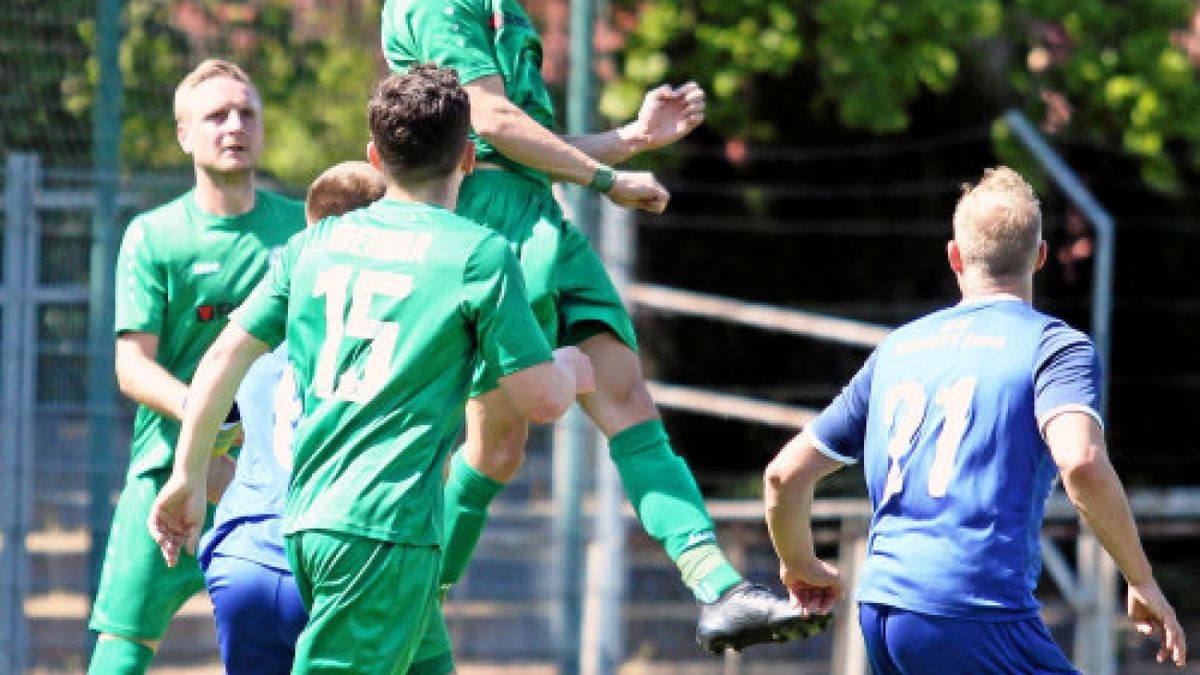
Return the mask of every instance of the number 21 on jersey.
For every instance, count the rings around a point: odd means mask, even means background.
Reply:
[[[325,340],[321,347],[313,377],[313,387],[317,396],[363,404],[369,402],[386,384],[400,329],[398,323],[370,318],[368,314],[377,295],[402,300],[412,292],[412,279],[410,275],[371,269],[357,269],[348,265],[338,265],[321,271],[315,279],[313,297],[325,296]],[[359,374],[338,371],[338,358],[344,340],[361,340],[367,342],[367,356]]]
[[[931,402],[924,384],[910,379],[901,381],[886,392],[884,399],[884,421],[890,430],[887,447],[889,458],[889,468],[881,503],[904,489],[904,476],[901,465],[902,460],[914,450],[918,433],[934,406],[943,411],[943,422],[935,444],[935,453],[926,482],[928,496],[936,498],[945,497],[953,472],[956,456],[966,430],[977,378],[965,376],[936,391]]]

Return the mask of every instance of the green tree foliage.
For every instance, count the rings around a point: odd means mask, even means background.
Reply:
[[[175,141],[173,98],[175,84],[201,59],[212,56],[229,58],[245,68],[259,88],[264,104],[267,140],[262,167],[290,184],[301,186],[333,162],[362,156],[367,138],[365,114],[367,96],[382,67],[378,46],[379,0],[324,6],[299,18],[288,0],[265,0],[254,5],[252,11],[237,11],[239,4],[209,0],[194,5],[202,14],[199,23],[212,30],[185,32],[176,13],[179,5],[158,0],[129,0],[125,4],[121,50],[123,97],[122,164],[135,170],[178,166],[185,161]],[[66,107],[85,120],[94,96],[97,68],[93,56],[83,69],[68,76],[63,86]],[[78,24],[79,35],[89,44],[95,44],[94,22],[88,18]]]
[[[78,117],[63,105],[62,74],[83,60],[87,53],[86,46],[77,34],[76,25],[78,17],[91,11],[95,3],[87,0],[61,0],[52,4],[35,0],[6,0],[0,7],[0,93],[0,153],[11,151],[32,151],[42,153],[44,162],[53,165],[78,165],[78,154],[90,152],[90,119]]]
[[[1052,119],[1055,104],[1064,104],[1070,115],[1050,129],[1125,150],[1144,158],[1147,179],[1168,186],[1173,176],[1167,150],[1172,141],[1182,141],[1196,153],[1200,145],[1200,118],[1194,114],[1200,99],[1193,65],[1172,37],[1187,27],[1194,8],[1191,0],[1132,0],[1116,3],[1100,0],[755,0],[625,0],[624,10],[638,15],[619,60],[619,75],[605,87],[601,111],[615,119],[635,113],[641,91],[664,80],[698,79],[712,94],[709,123],[719,134],[758,141],[793,140],[797,122],[813,118],[870,133],[898,133],[910,128],[912,105],[922,97],[942,95],[955,87],[970,87],[995,104],[993,114],[1012,105],[1023,109],[1035,120]],[[780,91],[790,94],[791,105],[780,106]]]

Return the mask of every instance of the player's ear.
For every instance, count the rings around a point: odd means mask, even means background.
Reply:
[[[183,152],[190,155],[192,151],[189,128],[183,120],[178,120],[176,126],[176,130],[177,140]]]
[[[1036,261],[1035,260],[1034,271],[1042,269],[1048,257],[1048,246],[1044,239],[1039,242],[1039,243]]]
[[[472,173],[476,166],[476,161],[475,146],[473,142],[469,141],[465,144],[460,162],[460,167],[464,175],[468,175]]]
[[[373,141],[369,141],[366,147],[366,153],[368,161],[375,169],[383,173],[382,161],[377,148]]]
[[[951,270],[960,275],[963,271],[963,264],[961,252],[956,242],[952,239],[947,242],[947,257]]]

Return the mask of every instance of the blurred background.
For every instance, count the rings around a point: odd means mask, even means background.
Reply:
[[[633,118],[648,87],[694,79],[710,93],[707,123],[678,146],[632,163],[657,172],[674,197],[664,215],[626,214],[565,194],[622,281],[638,322],[644,361],[676,445],[699,477],[734,561],[756,579],[773,583],[776,570],[757,504],[764,465],[812,412],[826,404],[857,369],[882,330],[957,300],[943,251],[959,186],[999,162],[1017,167],[1040,190],[1051,256],[1035,287],[1038,306],[1095,335],[1107,352],[1107,428],[1113,460],[1135,500],[1150,558],[1190,634],[1200,629],[1195,538],[1200,529],[1200,435],[1190,426],[1200,407],[1200,103],[1200,13],[1192,0],[526,0],[545,42],[543,72],[574,125],[600,130]],[[264,185],[298,197],[321,169],[364,152],[366,93],[385,68],[379,51],[379,0],[6,0],[0,7],[0,579],[0,672],[82,673],[90,648],[86,617],[111,514],[127,465],[132,406],[116,393],[112,372],[112,270],[117,244],[129,218],[190,188],[192,168],[175,143],[171,101],[178,79],[207,55],[231,58],[249,71],[265,101],[267,145],[262,164]],[[463,673],[859,673],[850,631],[830,631],[808,642],[716,658],[701,654],[692,641],[696,609],[668,560],[626,513],[617,518],[604,445],[569,423],[537,432],[524,473],[502,498],[469,575],[452,593],[447,611]],[[1054,511],[1045,531],[1052,553],[1041,592],[1054,634],[1089,674],[1167,672],[1119,618],[1118,586],[1068,510]],[[176,618],[153,673],[219,673],[209,607],[200,595]],[[851,468],[823,491],[822,553],[850,560],[861,541],[863,478]]]

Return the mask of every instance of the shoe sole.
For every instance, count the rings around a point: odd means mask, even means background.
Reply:
[[[812,615],[814,616],[794,617],[771,623],[765,626],[727,635],[712,636],[706,639],[698,637],[698,643],[703,649],[718,656],[728,649],[740,651],[747,647],[759,644],[778,643],[787,642],[798,638],[807,639],[824,630],[831,620],[831,615]]]

